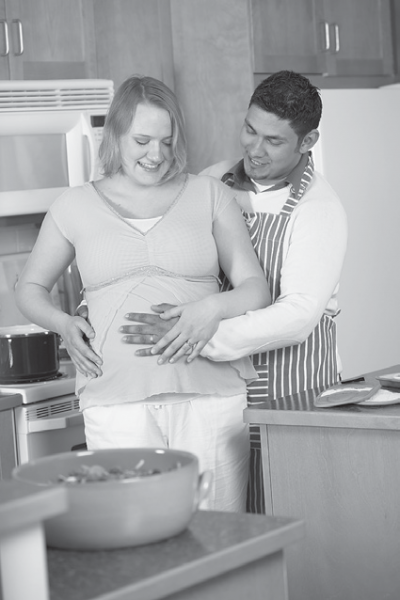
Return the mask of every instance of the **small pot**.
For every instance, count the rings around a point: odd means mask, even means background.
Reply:
[[[59,345],[60,339],[58,334],[43,329],[33,324],[4,327],[0,327],[0,384],[11,384],[37,382],[55,378],[59,370]]]

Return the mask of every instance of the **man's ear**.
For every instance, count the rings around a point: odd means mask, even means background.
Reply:
[[[300,145],[299,149],[300,153],[305,153],[312,149],[318,140],[319,138],[319,131],[315,129],[314,129],[305,135]]]

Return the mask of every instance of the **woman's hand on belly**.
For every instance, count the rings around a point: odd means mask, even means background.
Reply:
[[[88,343],[95,338],[95,333],[93,329],[86,319],[78,316],[74,316],[68,318],[60,333],[68,353],[79,372],[87,376],[98,377],[102,375],[102,371],[100,367],[102,363],[101,359],[92,349]]]
[[[170,304],[162,303],[162,304],[150,306],[156,314],[146,313],[128,313],[124,316],[127,320],[136,322],[134,324],[124,325],[119,328],[119,332],[123,334],[122,341],[127,344],[142,345],[147,345],[150,347],[138,349],[135,353],[136,356],[145,357],[161,354],[158,360],[159,364],[163,364],[168,361],[174,362],[183,356],[190,355],[190,362],[199,355],[200,351],[205,344],[199,345],[192,352],[192,346],[188,345],[184,335],[179,341],[179,327],[175,328],[178,325],[179,317],[171,317],[167,311],[181,307],[176,307]]]
[[[160,315],[160,320],[169,322],[173,319],[179,318],[173,326],[150,350],[150,354],[153,355],[163,352],[157,362],[162,364],[168,361],[172,363],[187,355],[186,362],[190,362],[195,359],[217,330],[221,318],[218,309],[213,301],[213,296],[209,296],[201,300],[183,304],[177,307],[171,307],[167,308],[163,305],[164,310],[162,312],[159,307],[152,307],[153,310],[157,308]],[[150,344],[154,340],[150,340]]]

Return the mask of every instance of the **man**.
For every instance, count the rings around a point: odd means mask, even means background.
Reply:
[[[254,247],[269,283],[273,302],[266,308],[221,322],[217,332],[201,352],[202,356],[218,361],[231,360],[251,354],[259,379],[248,387],[249,404],[263,400],[265,396],[278,397],[316,387],[327,387],[339,382],[341,368],[336,345],[336,329],[334,318],[338,312],[337,292],[347,241],[347,222],[343,208],[336,194],[320,174],[314,171],[311,150],[320,136],[317,130],[321,116],[322,105],[318,89],[304,76],[290,71],[282,71],[272,75],[259,84],[251,98],[240,136],[244,157],[239,161],[225,161],[207,169],[201,173],[217,177],[238,191],[237,199],[242,209]],[[131,314],[130,319],[141,324],[121,326],[125,343],[152,344],[156,341],[153,352],[165,351],[159,362],[167,360],[178,350],[170,333],[171,323],[154,315]],[[252,460],[248,511],[263,512],[261,464],[258,432],[252,430]],[[144,356],[151,352],[148,348],[136,352]],[[160,306],[158,313],[168,307]]]

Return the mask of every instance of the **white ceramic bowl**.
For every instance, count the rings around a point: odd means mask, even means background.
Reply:
[[[200,475],[197,457],[191,453],[175,450],[151,448],[135,448],[72,452],[59,454],[35,460],[15,468],[13,472],[13,478],[39,487],[61,485],[68,487],[69,509],[65,514],[50,519],[45,522],[46,541],[49,546],[57,548],[81,550],[111,549],[145,544],[160,541],[178,534],[187,527],[201,500],[206,496],[212,480],[211,473],[207,471]],[[89,466],[98,465],[108,469],[119,467],[124,470],[134,469],[140,463],[144,470],[160,470],[159,474],[114,481],[89,482],[81,484],[56,483],[59,475],[67,476],[84,465]]]

